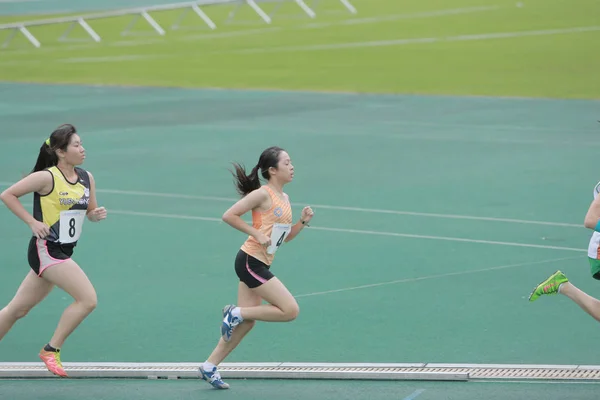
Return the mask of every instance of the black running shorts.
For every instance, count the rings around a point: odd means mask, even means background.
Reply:
[[[239,250],[235,260],[235,270],[241,282],[243,282],[250,288],[256,288],[274,277],[269,268],[269,266],[257,259],[249,255],[242,250]]]

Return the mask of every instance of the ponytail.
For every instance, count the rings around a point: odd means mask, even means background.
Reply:
[[[242,165],[236,163],[232,163],[235,169],[235,173],[231,172],[234,176],[235,184],[237,192],[243,197],[255,190],[261,187],[260,180],[258,174],[259,168],[258,164],[253,168],[249,175],[247,175],[245,169]]]
[[[47,168],[57,165],[58,161],[58,158],[54,150],[49,145],[50,140],[48,138],[41,146],[37,160],[32,172],[36,172],[41,171]]]
[[[56,153],[57,150],[61,150],[66,151],[71,138],[77,131],[73,125],[69,124],[63,124],[55,129],[49,137],[45,140],[40,149],[37,160],[32,172],[38,172],[50,167],[56,166],[58,163],[58,157]]]
[[[284,151],[281,147],[273,146],[264,150],[260,156],[257,165],[252,170],[248,176],[243,166],[237,163],[233,163],[236,172],[231,172],[234,177],[235,184],[237,192],[243,197],[255,190],[260,188],[261,186],[259,175],[259,170],[261,170],[261,174],[264,179],[268,181],[271,178],[269,170],[271,168],[277,169],[280,153]]]

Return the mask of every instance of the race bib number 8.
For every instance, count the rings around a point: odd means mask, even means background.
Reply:
[[[83,224],[86,213],[86,210],[70,210],[66,211],[60,211],[60,219],[59,242],[66,244],[76,242],[80,237]]]
[[[273,227],[271,235],[271,245],[267,249],[267,254],[274,254],[283,242],[285,238],[291,231],[291,224],[281,224],[275,223]]]

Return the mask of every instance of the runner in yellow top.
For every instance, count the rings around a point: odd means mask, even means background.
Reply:
[[[74,126],[68,124],[58,127],[42,145],[33,172],[4,191],[0,198],[15,215],[29,225],[33,234],[29,241],[28,259],[31,270],[25,278],[11,302],[0,311],[0,341],[18,320],[23,317],[49,294],[56,284],[76,300],[65,310],[51,339],[40,352],[39,356],[50,372],[63,377],[67,376],[60,359],[60,349],[67,338],[96,306],[97,298],[94,288],[83,271],[71,258],[80,235],[85,218],[97,222],[106,218],[107,211],[97,205],[94,178],[90,173],[78,167],[85,160],[85,150]],[[18,197],[34,192],[33,215],[28,213],[21,203]]]
[[[292,181],[294,174],[294,168],[287,152],[278,147],[271,147],[263,151],[257,164],[248,176],[245,171],[239,164],[234,164],[237,190],[243,198],[224,213],[223,220],[233,227],[249,235],[239,251],[235,260],[235,269],[240,281],[238,289],[238,306],[228,305],[223,310],[222,337],[207,361],[200,368],[201,377],[214,387],[220,389],[226,389],[230,386],[221,380],[217,367],[251,329],[256,321],[283,322],[294,320],[300,311],[295,299],[281,281],[269,270],[275,254],[282,244],[295,238],[314,216],[311,207],[305,207],[298,222],[292,226],[292,213],[289,197],[283,191],[284,185]],[[252,226],[248,225],[240,216],[252,210]],[[268,184],[261,186],[258,174],[259,170]],[[269,303],[262,305],[262,299]]]
[[[529,297],[529,301],[534,301],[543,295],[554,295],[559,293],[565,295],[578,305],[581,309],[600,322],[600,301],[584,292],[578,288],[569,281],[565,274],[559,270],[535,287]],[[594,198],[589,207],[584,220],[584,226],[594,231],[590,238],[588,249],[588,259],[590,267],[590,273],[594,279],[600,280],[600,181],[595,187],[593,193]]]

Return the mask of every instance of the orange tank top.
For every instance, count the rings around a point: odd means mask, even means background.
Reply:
[[[261,261],[267,265],[271,265],[274,258],[274,254],[284,241],[285,237],[290,233],[292,221],[292,211],[288,196],[284,194],[285,199],[281,199],[269,186],[265,185],[261,186],[267,191],[271,199],[272,204],[268,211],[252,210],[252,219],[253,227],[261,232],[271,238],[271,245],[267,248],[263,247],[253,236],[249,236],[241,247],[244,252]]]

